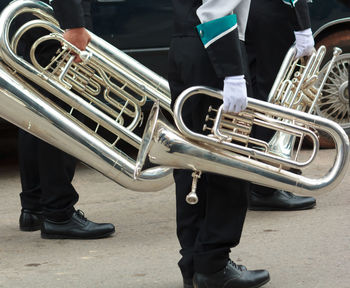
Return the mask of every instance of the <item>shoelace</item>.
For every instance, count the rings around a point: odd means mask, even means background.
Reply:
[[[81,219],[85,221],[88,219],[86,218],[84,212],[82,210],[78,209],[77,211],[76,209],[76,215]]]
[[[238,265],[230,259],[229,258],[228,265],[231,265],[237,269],[241,271],[242,271],[246,270],[245,266],[241,265]]]

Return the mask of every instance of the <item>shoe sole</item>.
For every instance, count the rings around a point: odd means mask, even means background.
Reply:
[[[251,288],[258,288],[264,285],[270,281],[270,277],[268,277],[265,281],[258,284],[254,286],[248,287]],[[193,287],[195,288],[198,288],[198,285],[196,284],[195,283]],[[211,288],[209,287],[204,287],[207,288]]]
[[[30,232],[37,231],[41,229],[41,226],[39,225],[37,226],[20,226],[19,229],[20,227],[20,231],[26,232]]]
[[[308,210],[313,208],[317,205],[315,204],[311,204],[313,205],[303,207],[293,208],[286,208],[270,207],[266,207],[252,206],[248,208],[249,210],[254,211],[295,211]]]
[[[80,237],[82,236],[73,236],[67,235],[53,234],[41,233],[41,238],[46,239],[72,239],[89,240],[95,239],[106,238],[116,232],[114,231],[100,235],[96,236]]]
[[[252,288],[256,288],[260,287],[264,285],[270,281],[270,277],[268,277],[265,281],[253,287],[249,287]]]

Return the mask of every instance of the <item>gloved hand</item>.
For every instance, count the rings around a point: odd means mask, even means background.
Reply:
[[[238,113],[246,108],[248,103],[247,94],[246,82],[243,75],[238,75],[240,76],[235,76],[225,77],[224,83],[223,96],[223,111],[231,113]]]
[[[308,56],[311,55],[314,49],[315,44],[311,29],[309,27],[308,29],[300,31],[294,31],[295,36],[296,40],[296,46],[297,52],[295,57],[296,59],[304,56]]]

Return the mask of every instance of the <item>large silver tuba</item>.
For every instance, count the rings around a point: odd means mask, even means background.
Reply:
[[[144,172],[138,180],[133,179],[136,155],[141,142],[142,131],[136,133],[144,118],[144,106],[151,101],[158,101],[162,107],[170,112],[170,100],[168,82],[121,51],[91,33],[92,39],[88,47],[80,56],[84,61],[83,65],[72,62],[75,56],[71,52],[80,53],[76,48],[63,40],[61,30],[53,16],[52,8],[41,1],[21,0],[11,2],[3,11],[0,18],[0,66],[0,116],[42,139],[76,157],[123,186],[136,191],[156,191],[168,186],[173,182],[171,169],[164,167],[153,167]],[[18,45],[25,34],[37,28],[47,31],[44,35],[40,34],[28,53],[31,61],[24,60],[17,52]],[[47,41],[56,41],[59,48],[63,42],[63,48],[59,50],[50,63],[44,65],[36,60],[36,56]],[[32,19],[16,29],[14,35],[10,34],[12,25],[24,14],[31,15]],[[61,101],[52,101],[38,91],[31,83],[31,81]],[[82,113],[85,118],[84,123],[79,120]],[[65,104],[60,107],[59,102]]]
[[[205,94],[222,100],[222,92],[205,87],[193,87],[184,91],[177,100],[174,107],[174,117],[177,128],[172,127],[161,113],[158,106],[154,106],[144,132],[143,143],[139,151],[135,174],[135,179],[141,173],[143,165],[147,161],[153,164],[182,168],[193,170],[193,186],[186,199],[188,203],[193,204],[197,203],[198,199],[195,192],[198,179],[202,172],[211,172],[248,180],[266,186],[298,193],[309,191],[318,192],[334,188],[343,178],[349,162],[349,140],[343,129],[336,123],[320,117],[250,98],[247,109],[237,115],[222,112],[222,105],[219,109],[209,108],[209,113],[215,112],[214,119],[208,114],[207,118],[212,122],[212,126],[205,125],[203,129],[211,131],[209,135],[193,132],[185,124],[182,118],[182,107],[190,97],[200,94]],[[307,177],[291,172],[289,168],[304,168],[310,165],[316,158],[319,146],[318,138],[314,131],[323,131],[331,136],[336,144],[336,157],[329,171],[320,177],[314,178]],[[260,126],[279,131],[295,137],[300,141],[295,157],[291,159],[276,155],[270,150],[269,143],[250,137],[254,125]],[[304,137],[309,137],[313,143],[313,150],[307,159],[298,158]],[[251,147],[257,145],[265,149],[257,149]]]

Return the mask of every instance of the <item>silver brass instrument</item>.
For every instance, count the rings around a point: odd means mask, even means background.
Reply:
[[[313,114],[320,99],[321,93],[331,70],[336,59],[342,52],[341,48],[334,47],[333,56],[329,62],[322,77],[322,81],[319,81],[320,67],[323,60],[326,54],[326,50],[325,46],[321,46],[310,55],[307,59],[305,57],[295,60],[296,50],[294,44],[289,50],[286,55],[268,97],[268,102],[308,113]],[[278,130],[269,142],[270,150],[281,157],[290,158],[291,156],[296,138]]]
[[[111,45],[91,33],[92,41],[83,53],[65,41],[49,6],[39,1],[27,0],[16,0],[4,9],[0,17],[0,116],[19,127],[74,156],[126,188],[137,191],[156,191],[173,184],[172,167],[194,170],[192,193],[187,200],[192,203],[196,203],[195,187],[201,171],[212,172],[249,180],[267,186],[298,192],[306,190],[318,191],[334,187],[344,175],[348,162],[349,141],[344,132],[336,123],[315,116],[253,99],[249,99],[249,109],[235,118],[222,114],[221,109],[211,108],[211,112],[218,112],[219,117],[208,116],[208,122],[213,121],[215,128],[204,127],[212,131],[210,136],[193,135],[181,123],[181,100],[197,93],[204,93],[221,99],[220,92],[206,88],[193,88],[184,92],[177,104],[174,117],[180,131],[172,128],[163,120],[158,118],[157,109],[153,107],[142,138],[137,132],[144,118],[143,109],[149,101],[155,102],[170,113],[170,94],[167,81]],[[303,161],[281,157],[270,152],[269,144],[249,136],[252,125],[262,125],[300,138],[307,137],[313,140],[314,146],[310,159]],[[314,130],[324,130],[334,138],[337,146],[337,158],[332,168],[326,176],[320,179],[308,179],[288,171],[283,167],[305,167],[315,159],[319,144]],[[30,51],[31,64],[16,53],[17,47],[25,33],[34,28],[46,29],[48,33],[36,40]],[[35,59],[41,46],[48,41],[56,41],[64,43],[50,63],[44,65]],[[22,25],[11,38],[9,31],[12,23],[25,12],[36,18]],[[61,106],[46,97],[30,84],[29,80],[66,104]],[[75,52],[85,61],[81,64],[73,63]],[[146,159],[158,166],[142,169]],[[81,113],[88,119],[89,124],[78,120]],[[251,149],[251,145],[259,145],[264,149]]]
[[[248,180],[266,186],[298,193],[308,191],[318,192],[334,188],[343,179],[349,160],[349,140],[343,129],[336,123],[320,117],[254,99],[249,99],[248,108],[237,115],[222,113],[222,106],[216,111],[217,115],[210,121],[214,123],[211,128],[205,125],[204,129],[210,129],[209,135],[192,132],[184,123],[181,116],[182,108],[187,99],[198,94],[205,94],[222,100],[222,92],[205,87],[193,87],[184,91],[177,100],[174,107],[174,117],[177,129],[171,126],[161,114],[158,107],[154,106],[145,129],[143,140],[138,156],[135,174],[135,179],[139,175],[146,160],[154,164],[193,170],[193,186],[196,187],[196,182],[202,171],[216,173]],[[319,147],[317,136],[313,130],[320,130],[330,135],[336,144],[337,154],[334,162],[328,173],[320,178],[314,179],[293,173],[284,167],[306,167],[314,160]],[[300,144],[294,159],[287,159],[270,152],[268,143],[253,138],[249,135],[254,124],[285,133],[299,138]],[[301,142],[307,136],[312,139],[314,146],[311,156],[305,161],[301,161],[297,158],[301,148]],[[198,199],[193,187],[186,201],[191,204],[196,203]],[[252,147],[257,144],[265,147],[263,152]],[[214,110],[210,108],[209,113]]]
[[[12,2],[3,10],[0,20],[1,94],[1,109],[0,113],[1,117],[74,156],[125,187],[137,191],[152,191],[159,190],[173,183],[171,168],[153,167],[144,172],[138,180],[133,179],[137,150],[141,143],[142,130],[139,134],[135,132],[142,123],[144,116],[143,108],[150,101],[158,101],[162,107],[170,112],[170,95],[167,81],[142,65],[121,51],[91,33],[92,39],[86,51],[81,52],[62,38],[62,32],[53,16],[52,8],[41,1],[22,0]],[[47,30],[47,34],[38,36],[30,51],[31,64],[16,53],[17,47],[25,33],[38,28]],[[42,67],[36,57],[38,49],[48,41],[56,41],[60,48],[60,42],[64,43],[63,48],[59,50],[50,63]],[[60,106],[40,93],[24,78],[28,79],[47,91],[65,103],[65,106]],[[34,18],[18,28],[11,38],[10,31],[11,26],[22,14],[30,14]],[[81,64],[74,63],[75,51],[85,62]],[[84,114],[85,122],[80,121],[80,114]],[[84,124],[87,119],[89,124]]]

